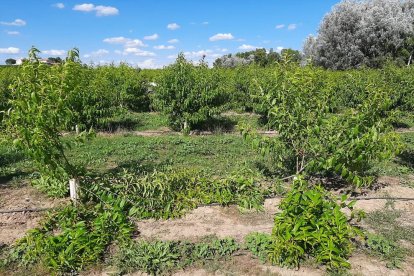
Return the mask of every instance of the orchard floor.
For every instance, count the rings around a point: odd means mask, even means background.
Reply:
[[[214,235],[220,237],[232,237],[241,242],[247,234],[253,232],[271,233],[274,215],[278,210],[279,199],[269,199],[264,203],[265,212],[255,212],[243,213],[234,206],[226,208],[215,206],[209,206],[197,208],[180,219],[162,221],[150,220],[135,222],[140,233],[138,238],[148,239],[197,241],[204,237]],[[325,275],[324,269],[311,264],[307,264],[296,270],[282,268],[263,264],[247,252],[241,252],[238,256],[234,256],[231,260],[208,263],[202,267],[196,267],[177,272],[173,275]],[[10,187],[0,187],[0,210],[7,210],[23,208],[52,208],[67,203],[67,200],[52,200],[30,186]],[[350,275],[414,275],[414,259],[412,253],[408,256],[401,269],[390,269],[386,267],[386,263],[375,257],[370,256],[361,250],[356,250],[350,260],[352,267]],[[37,226],[43,215],[43,212],[21,212],[0,214],[0,242],[10,244],[24,235],[26,231]],[[370,197],[395,197],[414,198],[414,188],[402,186],[398,178],[392,177],[383,177],[379,179],[381,186],[378,190],[370,192],[363,196]],[[401,211],[401,216],[397,221],[402,225],[409,227],[414,231],[414,201],[394,201],[395,211]],[[377,200],[359,200],[355,207],[369,213],[382,210],[391,201],[383,199]],[[110,269],[104,268],[81,273],[85,275],[109,275]],[[413,242],[402,242],[403,246],[413,250],[414,246]],[[369,229],[369,225],[363,222],[362,226]],[[144,275],[138,273],[132,275]]]

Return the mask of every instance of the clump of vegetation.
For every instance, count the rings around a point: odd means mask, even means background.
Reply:
[[[84,192],[87,199],[91,198],[108,200],[112,200],[112,195],[123,198],[126,204],[131,208],[130,214],[138,218],[143,219],[151,218],[164,219],[178,217],[202,204],[220,203],[224,206],[231,204],[236,204],[243,208],[261,210],[266,191],[259,187],[253,178],[247,178],[243,176],[236,176],[220,179],[212,179],[193,171],[186,170],[180,171],[169,170],[166,172],[156,172],[142,176],[131,172],[126,171],[117,175],[109,175],[92,179],[86,178],[83,182],[85,187],[88,187]]]
[[[125,212],[123,204],[119,199],[110,206],[100,204],[89,206],[78,206],[80,207],[69,206],[59,211],[49,214],[41,226],[28,232],[26,236],[16,242],[9,251],[4,265],[7,267],[20,267],[27,268],[37,265],[43,266],[52,272],[67,273],[73,273],[83,269],[87,266],[93,264],[102,259],[108,246],[115,241],[124,242],[130,239],[134,229],[132,225],[129,221]]]
[[[387,267],[394,269],[395,268],[401,268],[402,264],[406,258],[410,251],[402,246],[403,243],[409,243],[414,244],[414,231],[413,227],[401,224],[399,220],[401,218],[402,212],[395,209],[392,201],[388,201],[385,208],[382,210],[378,210],[368,214],[365,221],[374,232],[375,233],[368,233],[366,239],[366,246],[368,253],[378,257],[386,262]]]
[[[158,275],[187,267],[196,263],[203,263],[212,260],[217,260],[229,257],[241,247],[231,238],[223,239],[214,239],[212,241],[195,243],[183,242],[149,241],[141,241],[133,242],[121,247],[119,251],[113,258],[113,263],[118,269],[120,273],[131,273],[137,271],[145,272],[154,275]]]
[[[310,186],[308,182],[300,177],[294,181],[292,189],[282,201],[279,207],[282,212],[277,214],[275,218],[275,222],[272,234],[272,247],[269,253],[269,258],[272,263],[290,267],[297,267],[306,258],[310,256],[314,258],[317,263],[326,265],[329,270],[338,270],[342,268],[349,268],[350,265],[347,260],[353,250],[352,240],[356,238],[359,233],[358,229],[351,225],[346,216],[340,209],[347,207],[351,210],[356,201],[346,204],[346,195],[339,199],[333,196],[319,186]]]
[[[273,246],[273,241],[271,235],[263,233],[251,233],[245,237],[245,245],[246,249],[250,251],[254,256],[258,257],[260,261],[264,263],[268,261],[269,259],[269,254],[272,250]]]
[[[388,239],[381,235],[371,234],[367,235],[366,245],[370,253],[374,255],[379,257],[387,262],[386,266],[393,269],[396,268],[401,268],[402,262],[405,260],[406,250],[402,249],[397,243],[393,241]]]
[[[317,177],[340,178],[357,186],[370,185],[375,178],[365,173],[375,161],[389,159],[395,155],[400,149],[399,137],[392,130],[388,115],[393,102],[391,96],[385,90],[373,91],[355,108],[345,109],[338,113],[332,113],[331,104],[334,99],[334,95],[330,89],[326,89],[320,77],[321,73],[320,69],[309,67],[301,68],[287,64],[285,68],[281,67],[276,69],[275,73],[268,78],[258,79],[257,88],[264,97],[265,109],[268,113],[268,124],[278,131],[279,136],[275,138],[263,137],[256,135],[247,127],[241,127],[244,136],[252,141],[254,146],[264,154],[273,158],[274,170],[276,174],[287,176],[304,172]]]
[[[197,66],[186,60],[183,54],[180,54],[175,63],[163,69],[163,71],[157,83],[156,93],[154,99],[156,108],[164,113],[168,116],[170,126],[176,130],[182,130],[186,132],[194,128],[194,126],[208,120],[221,113],[228,98],[226,92],[226,83],[219,70],[213,69],[209,69],[207,64],[203,60]]]

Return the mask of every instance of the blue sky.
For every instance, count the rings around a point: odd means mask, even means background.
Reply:
[[[205,54],[209,62],[224,54],[250,50],[256,48],[276,49],[287,48],[301,49],[304,39],[310,34],[316,34],[321,19],[339,1],[335,0],[312,1],[308,0],[154,0],[98,0],[88,1],[0,0],[0,63],[9,58],[20,58],[27,55],[27,50],[33,45],[43,51],[42,57],[63,56],[69,48],[78,47],[81,53],[81,59],[85,62],[104,63],[125,61],[133,65],[148,68],[161,67],[173,61],[179,52],[184,52],[188,58],[197,61]]]

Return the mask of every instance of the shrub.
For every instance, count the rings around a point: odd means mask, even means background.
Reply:
[[[391,158],[400,150],[399,136],[392,132],[389,116],[393,101],[388,89],[370,89],[365,92],[370,95],[362,98],[355,108],[346,108],[337,113],[332,113],[332,103],[335,97],[333,91],[325,87],[323,82],[324,70],[309,67],[301,68],[289,65],[274,69],[273,77],[258,79],[257,89],[262,91],[265,100],[264,105],[268,113],[269,126],[275,128],[280,136],[273,138],[263,137],[252,134],[248,127],[241,127],[245,137],[251,139],[254,145],[265,155],[273,155],[276,171],[284,175],[305,172],[313,176],[341,178],[356,186],[369,185],[374,179],[365,173],[373,162]]]
[[[79,206],[78,208],[69,206],[62,210],[49,214],[41,226],[28,232],[26,236],[16,242],[12,247],[8,255],[6,262],[6,266],[12,266],[29,267],[33,265],[39,264],[47,268],[52,272],[67,273],[73,273],[83,269],[85,266],[93,264],[102,258],[109,244],[116,240],[121,241],[125,241],[129,239],[132,233],[133,228],[124,212],[121,202],[119,201],[108,208],[99,204],[95,206]]]
[[[215,69],[209,69],[206,63],[203,61],[197,66],[186,60],[183,54],[180,54],[175,63],[165,68],[164,69],[157,83],[156,93],[154,97],[155,107],[164,113],[168,116],[170,126],[174,129],[188,131],[195,125],[208,120],[214,116],[220,114],[223,109],[227,99],[225,84],[219,70]]]
[[[347,260],[353,248],[351,240],[355,238],[359,231],[348,222],[348,218],[342,213],[341,208],[347,207],[351,209],[355,202],[345,203],[347,197],[343,196],[340,200],[331,195],[319,186],[312,187],[300,177],[294,181],[292,189],[282,201],[279,207],[282,211],[276,215],[274,226],[272,233],[273,245],[269,255],[271,261],[275,264],[279,264],[290,267],[299,265],[302,260],[309,256],[314,257],[318,263],[327,265],[328,269],[333,270],[351,267]]]

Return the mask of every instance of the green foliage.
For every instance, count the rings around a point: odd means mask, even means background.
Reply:
[[[252,178],[248,178],[241,176],[234,176],[222,179],[212,179],[206,176],[203,176],[196,172],[188,170],[180,171],[169,170],[165,172],[156,172],[142,176],[131,172],[125,171],[119,175],[109,175],[92,179],[86,178],[83,182],[88,184],[88,188],[85,192],[86,198],[99,198],[109,204],[114,199],[114,195],[118,198],[122,198],[130,209],[129,214],[137,218],[144,219],[150,218],[165,219],[178,217],[202,204],[218,203],[224,206],[231,204],[236,204],[243,208],[261,210],[264,198],[266,192],[262,190]]]
[[[38,264],[48,268],[51,272],[68,273],[74,273],[102,259],[107,247],[114,241],[125,242],[130,238],[133,230],[132,224],[128,220],[121,202],[117,200],[116,204],[111,205],[109,209],[100,203],[94,206],[80,206],[77,208],[69,206],[60,211],[49,214],[45,221],[37,228],[29,231],[26,236],[16,242],[12,247],[8,255],[6,262],[6,266],[15,266],[28,267]]]
[[[41,173],[48,174],[52,174],[60,168],[70,174],[74,172],[72,165],[67,160],[64,151],[68,145],[64,143],[60,140],[60,131],[71,119],[72,113],[67,103],[67,96],[63,83],[66,67],[51,67],[37,62],[36,48],[32,48],[29,55],[31,61],[27,61],[22,65],[20,74],[13,84],[9,103],[10,107],[6,120],[7,131],[13,140],[13,145],[24,152],[34,160]]]
[[[319,186],[312,187],[300,177],[294,181],[292,189],[282,201],[279,207],[282,212],[277,214],[275,218],[275,222],[272,234],[273,246],[269,256],[272,263],[292,267],[299,266],[300,262],[309,256],[313,256],[318,263],[327,265],[329,270],[336,270],[342,268],[351,267],[347,260],[353,249],[351,240],[355,238],[359,231],[348,222],[348,219],[340,209],[346,207],[351,209],[356,202],[346,203],[347,196],[344,196],[340,199],[336,198]]]
[[[227,99],[225,84],[219,70],[209,69],[206,63],[203,61],[197,66],[186,60],[183,54],[180,54],[175,63],[165,68],[164,69],[157,83],[156,93],[154,99],[156,108],[164,113],[168,116],[170,126],[174,129],[179,130],[188,131],[196,125],[206,121],[216,115],[220,114]]]
[[[387,262],[387,267],[394,269],[395,268],[401,268],[401,265],[405,258],[405,251],[396,243],[392,241],[385,238],[384,236],[372,234],[367,235],[366,245],[370,253],[381,258]]]
[[[383,89],[368,91],[369,96],[365,97],[356,108],[342,110],[340,113],[332,113],[335,99],[331,89],[326,89],[323,80],[324,70],[311,67],[301,68],[288,64],[283,67],[275,68],[273,73],[269,72],[257,80],[257,88],[265,99],[262,110],[268,112],[269,126],[277,130],[279,135],[276,139],[265,138],[252,134],[248,127],[242,127],[245,136],[251,139],[255,147],[259,148],[263,154],[273,155],[276,171],[283,175],[304,172],[315,176],[330,177],[339,177],[357,186],[369,185],[373,179],[365,174],[373,162],[391,158],[399,151],[400,147],[398,136],[392,132],[388,116],[393,100],[388,91]]]
[[[154,275],[165,274],[174,270],[182,269],[197,262],[205,262],[209,260],[225,258],[230,256],[239,249],[239,245],[232,239],[229,238],[225,239],[214,239],[208,242],[194,243],[183,242],[145,241],[138,241],[122,246],[119,251],[113,259],[113,262],[118,269],[120,273],[131,273],[137,271],[145,272]]]
[[[251,233],[245,237],[245,245],[246,249],[250,251],[254,255],[259,258],[260,261],[264,263],[269,260],[269,254],[272,250],[274,246],[273,241],[271,235],[262,233]]]

